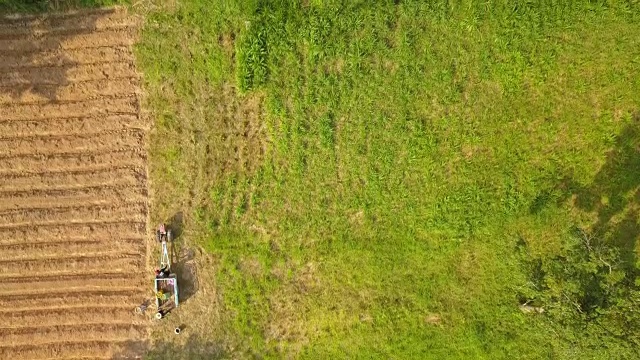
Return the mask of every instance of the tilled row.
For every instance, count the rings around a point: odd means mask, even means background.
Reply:
[[[38,120],[45,121],[53,119],[86,117],[112,115],[137,115],[139,111],[138,99],[134,96],[123,96],[119,97],[101,98],[88,100],[64,102],[52,102],[44,104],[20,104],[0,107],[0,119],[7,121],[29,121]]]
[[[20,260],[16,260],[9,262],[0,262],[0,272],[7,274],[40,274],[48,272],[56,272],[60,271],[67,272],[71,271],[82,272],[90,272],[99,271],[100,269],[112,271],[129,271],[133,273],[140,273],[146,260],[144,256],[138,253],[123,253],[122,251],[112,252],[95,253],[91,254],[72,254],[64,257],[50,258],[36,258]],[[59,290],[67,292],[72,289],[65,288]],[[46,292],[39,295],[46,297]],[[56,291],[57,289],[50,289],[50,291]]]
[[[60,14],[47,14],[46,16],[34,15],[22,15],[10,17],[5,17],[0,20],[0,33],[6,35],[21,34],[32,29],[36,29],[47,32],[54,32],[61,29],[70,30],[74,30],[78,32],[90,31],[96,29],[106,28],[126,24],[135,24],[139,22],[121,9],[96,9],[80,12]]]
[[[133,63],[129,62],[111,62],[113,63],[93,64],[79,64],[70,68],[64,72],[64,81],[61,85],[61,72],[52,71],[49,67],[36,67],[26,66],[9,69],[0,74],[0,92],[10,92],[14,87],[22,85],[34,86],[51,85],[59,86],[63,85],[93,81],[101,81],[119,79],[135,79],[139,78]]]
[[[49,281],[53,279],[60,281],[76,281],[96,278],[97,277],[113,280],[119,279],[125,281],[133,276],[137,276],[137,274],[132,274],[125,272],[119,271],[105,270],[101,270],[79,273],[71,271],[61,271],[44,274],[4,274],[1,277],[2,281],[9,283],[16,283],[20,282],[27,283],[45,281]]]
[[[50,36],[33,38],[28,38],[20,37],[16,39],[0,39],[0,52],[14,54],[18,54],[39,53],[43,51],[58,49],[66,50],[90,48],[113,47],[130,46],[134,44],[135,34],[129,27],[122,29],[107,29],[100,31],[95,31],[84,33],[80,33],[73,36],[55,35],[51,34]]]
[[[0,121],[0,138],[23,137],[54,136],[83,133],[94,134],[102,132],[107,132],[131,129],[148,130],[148,126],[145,121],[134,115],[114,115],[112,116],[80,117],[76,118],[55,118],[46,120],[4,121]]]
[[[29,281],[21,282],[22,278],[17,277],[15,281],[7,280],[3,280],[3,291],[9,294],[30,294],[43,292],[45,294],[52,289],[78,289],[76,290],[89,289],[93,290],[101,288],[108,289],[116,289],[121,288],[126,284],[127,289],[133,286],[142,287],[144,284],[138,273],[131,273],[127,274],[121,273],[120,277],[109,276],[105,277],[95,276],[91,278],[79,278],[67,277],[63,280],[55,277],[41,278],[37,281]],[[17,307],[19,308],[5,309],[0,310],[0,317],[4,313],[24,311],[24,307]],[[33,312],[41,311],[40,308],[32,309],[26,308]],[[43,305],[48,304],[44,300]],[[64,307],[69,307],[65,303]]]
[[[133,309],[131,306],[111,306],[107,305],[99,306],[88,306],[73,308],[63,307],[59,308],[41,309],[22,311],[0,312],[0,327],[11,327],[18,323],[20,326],[53,325],[68,323],[81,323],[84,321],[94,321],[98,320],[111,321],[122,321],[131,320]]]
[[[99,18],[92,22],[90,18],[84,20],[79,24],[69,27],[62,24],[58,26],[47,26],[47,24],[38,23],[37,21],[27,22],[23,22],[24,26],[16,26],[12,24],[0,23],[0,40],[23,40],[28,39],[33,41],[44,38],[63,38],[76,37],[82,34],[91,34],[109,31],[119,31],[134,32],[139,21],[134,18],[123,19],[125,20]]]
[[[107,151],[118,149],[141,149],[144,147],[145,139],[144,131],[136,129],[125,129],[99,133],[79,133],[64,135],[54,135],[23,137],[5,138],[0,138],[0,158],[23,156],[36,156],[41,154],[50,155],[88,152]]]
[[[61,205],[57,207],[34,207],[27,209],[9,209],[0,211],[0,227],[9,227],[24,224],[51,223],[64,222],[74,223],[81,221],[112,220],[112,219],[131,220],[140,220],[144,221],[147,209],[146,204],[138,202],[129,203],[90,205]]]
[[[81,222],[69,223],[63,222],[43,224],[35,224],[25,226],[12,224],[3,226],[0,223],[0,246],[9,246],[17,244],[40,244],[60,242],[83,241],[90,239],[139,238],[146,235],[146,228],[145,221],[141,219],[135,220],[128,218],[129,219],[101,220],[92,220]]]
[[[52,191],[65,191],[78,190],[88,188],[126,186],[142,186],[146,179],[146,175],[142,169],[130,168],[117,168],[113,169],[104,169],[99,171],[50,173],[25,174],[13,176],[0,177],[0,197],[7,197],[4,195],[14,193],[16,197],[25,197],[25,194]]]
[[[124,62],[132,64],[135,60],[130,50],[125,46],[115,46],[113,47],[85,48],[67,50],[57,49],[44,50],[37,53],[0,53],[0,70],[7,71],[24,71],[29,68],[38,68],[44,71],[65,72],[81,65],[86,65],[103,66],[117,62]]]
[[[94,324],[70,326],[55,326],[44,328],[25,328],[31,332],[19,331],[23,329],[5,330],[0,329],[0,336],[2,336],[4,342],[12,344],[13,348],[22,346],[41,345],[45,345],[53,343],[63,343],[71,339],[76,339],[81,338],[86,341],[98,341],[107,338],[138,338],[143,336],[145,332],[145,328],[140,325],[126,324]]]
[[[3,280],[3,291],[14,294],[18,294],[28,288],[31,293],[36,290],[49,291],[50,289],[61,288],[67,289],[71,288],[78,289],[86,288],[90,289],[103,288],[117,289],[122,286],[138,286],[142,288],[145,284],[141,281],[139,271],[133,273],[122,273],[119,277],[109,276],[102,276],[95,274],[93,278],[82,278],[77,279],[72,276],[63,276],[59,277],[55,276],[37,278],[37,281],[27,281],[21,282],[24,277],[18,277],[7,280]],[[0,309],[0,315],[4,312],[10,311],[14,312],[20,310],[20,308]]]
[[[57,208],[62,206],[85,205],[94,205],[120,203],[135,202],[144,202],[147,198],[147,188],[139,185],[130,185],[114,184],[112,185],[104,185],[77,187],[73,188],[32,190],[19,190],[13,193],[0,191],[0,210],[43,208]]]
[[[60,173],[96,171],[118,168],[136,168],[142,166],[146,163],[147,155],[143,148],[133,149],[127,149],[97,152],[86,152],[59,154],[36,154],[4,158],[0,157],[0,177],[7,176],[13,176],[17,174],[54,173]]]
[[[51,359],[87,360],[104,359],[130,359],[139,357],[131,357],[131,353],[139,352],[144,345],[140,340],[132,340],[131,337],[105,337],[100,340],[84,340],[80,338],[69,339],[63,342],[53,342],[33,345],[5,346],[0,346],[0,358],[16,360]]]
[[[16,85],[9,88],[4,87],[0,88],[0,105],[26,103],[31,104],[46,103],[52,100],[52,97],[56,101],[81,101],[89,99],[95,99],[108,96],[134,96],[137,88],[138,78],[120,78],[120,79],[89,81],[76,82],[63,85],[41,85],[28,84]]]
[[[46,308],[60,306],[59,304],[70,307],[81,307],[90,304],[97,306],[119,305],[129,307],[133,310],[135,306],[140,304],[145,297],[149,298],[149,294],[138,288],[133,289],[129,288],[119,289],[95,289],[69,290],[61,291],[58,289],[54,289],[48,293],[44,302],[41,294],[37,293],[8,294],[0,295],[0,306],[9,309],[31,308],[32,309],[39,308],[46,312]],[[20,324],[13,324],[9,327],[24,327]]]
[[[0,138],[0,158],[23,156],[36,156],[41,154],[50,155],[88,152],[107,151],[119,149],[140,149],[144,147],[145,139],[144,131],[137,129],[127,129],[123,130],[117,130],[99,133],[76,133],[72,134],[6,138]]]
[[[37,256],[48,258],[52,256],[59,256],[63,257],[70,254],[91,253],[97,253],[107,251],[117,251],[123,249],[128,249],[142,254],[146,250],[144,239],[140,238],[125,238],[115,235],[110,239],[93,239],[89,238],[75,241],[47,242],[36,243],[32,242],[26,243],[16,243],[8,245],[0,245],[0,250],[3,255],[3,259],[18,259]],[[0,281],[4,282],[12,280],[6,278],[6,274],[0,274]],[[26,281],[21,277],[17,277],[22,281]]]

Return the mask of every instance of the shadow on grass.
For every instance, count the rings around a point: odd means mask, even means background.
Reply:
[[[180,303],[183,303],[196,294],[199,289],[198,275],[195,260],[195,251],[185,246],[182,240],[184,216],[182,212],[178,212],[165,222],[173,235],[173,240],[171,243],[171,258],[172,268],[178,279],[179,292],[180,298]]]
[[[554,324],[562,324],[557,335],[565,343],[574,345],[587,341],[596,348],[608,344],[611,348],[634,349],[640,344],[636,329],[640,319],[634,311],[638,306],[638,294],[637,277],[640,273],[637,262],[637,240],[640,235],[640,227],[638,223],[638,209],[640,197],[640,114],[635,114],[632,121],[617,136],[614,147],[607,153],[605,163],[598,172],[591,183],[585,186],[567,176],[559,181],[556,186],[541,193],[530,206],[530,213],[537,214],[551,203],[563,207],[570,198],[575,209],[595,215],[595,222],[588,228],[575,227],[572,234],[563,239],[563,249],[560,253],[549,256],[533,256],[528,252],[526,239],[518,240],[518,249],[522,252],[524,269],[529,273],[528,288],[517,295],[521,310],[526,313],[541,309]],[[565,334],[564,329],[573,329]]]
[[[209,340],[203,339],[196,335],[188,335],[184,333],[189,331],[187,326],[180,335],[170,334],[166,336],[186,337],[186,340],[179,339],[175,342],[167,341],[159,341],[150,346],[148,344],[139,342],[132,342],[125,344],[122,350],[110,359],[117,360],[132,359],[132,354],[144,354],[143,359],[156,360],[162,360],[166,359],[177,360],[214,360],[227,358],[225,350],[221,345]]]
[[[173,236],[174,239],[178,239],[181,237],[183,230],[184,217],[183,212],[178,212],[168,219],[165,223],[172,232]]]
[[[183,247],[180,252],[178,260],[173,267],[178,279],[180,295],[180,303],[183,303],[187,301],[198,292],[199,288],[198,274],[195,259],[195,251],[192,249]]]
[[[591,235],[595,238],[602,239],[617,247],[625,263],[627,269],[637,273],[636,263],[637,257],[635,250],[640,232],[637,207],[640,203],[640,112],[633,114],[633,120],[618,136],[614,147],[607,155],[606,162],[601,168],[590,185],[583,186],[575,182],[568,176],[561,180],[555,188],[541,192],[530,206],[530,212],[534,214],[539,212],[550,202],[555,201],[558,205],[563,203],[571,197],[575,196],[574,206],[581,210],[589,212],[596,212],[597,220],[590,230]]]
[[[638,212],[634,209],[640,199],[640,114],[635,114],[633,123],[625,128],[617,139],[615,148],[607,156],[607,160],[596,176],[593,183],[588,187],[577,192],[575,206],[586,211],[597,211],[598,219],[593,228],[594,235],[606,236],[609,241],[618,247],[624,259],[628,264],[633,266],[636,261],[635,247],[640,231],[637,221]],[[622,220],[612,221],[615,217],[629,209]]]

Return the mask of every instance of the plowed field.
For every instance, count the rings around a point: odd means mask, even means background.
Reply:
[[[133,310],[146,296],[145,268],[148,201],[147,197],[146,142],[147,125],[139,114],[139,77],[134,66],[131,48],[136,36],[137,20],[121,10],[98,10],[42,17],[0,17],[0,359],[103,358],[136,357],[146,334],[143,319],[134,317]]]

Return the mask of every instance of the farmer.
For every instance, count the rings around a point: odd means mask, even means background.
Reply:
[[[164,278],[169,277],[170,273],[169,267],[168,266],[164,266],[163,268],[155,270],[155,274],[157,279],[161,279]]]
[[[158,242],[162,242],[164,237],[166,240],[167,232],[164,224],[160,224],[158,227],[156,234],[156,239],[157,237]]]

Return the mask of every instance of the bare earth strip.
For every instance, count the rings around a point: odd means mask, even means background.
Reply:
[[[135,42],[139,21],[121,9],[106,9],[74,13],[0,18],[0,285],[0,359],[135,358],[141,356],[147,336],[145,319],[134,315],[133,309],[149,295],[145,273],[148,206],[146,145],[148,126],[139,111],[140,77],[136,70],[131,45]]]

